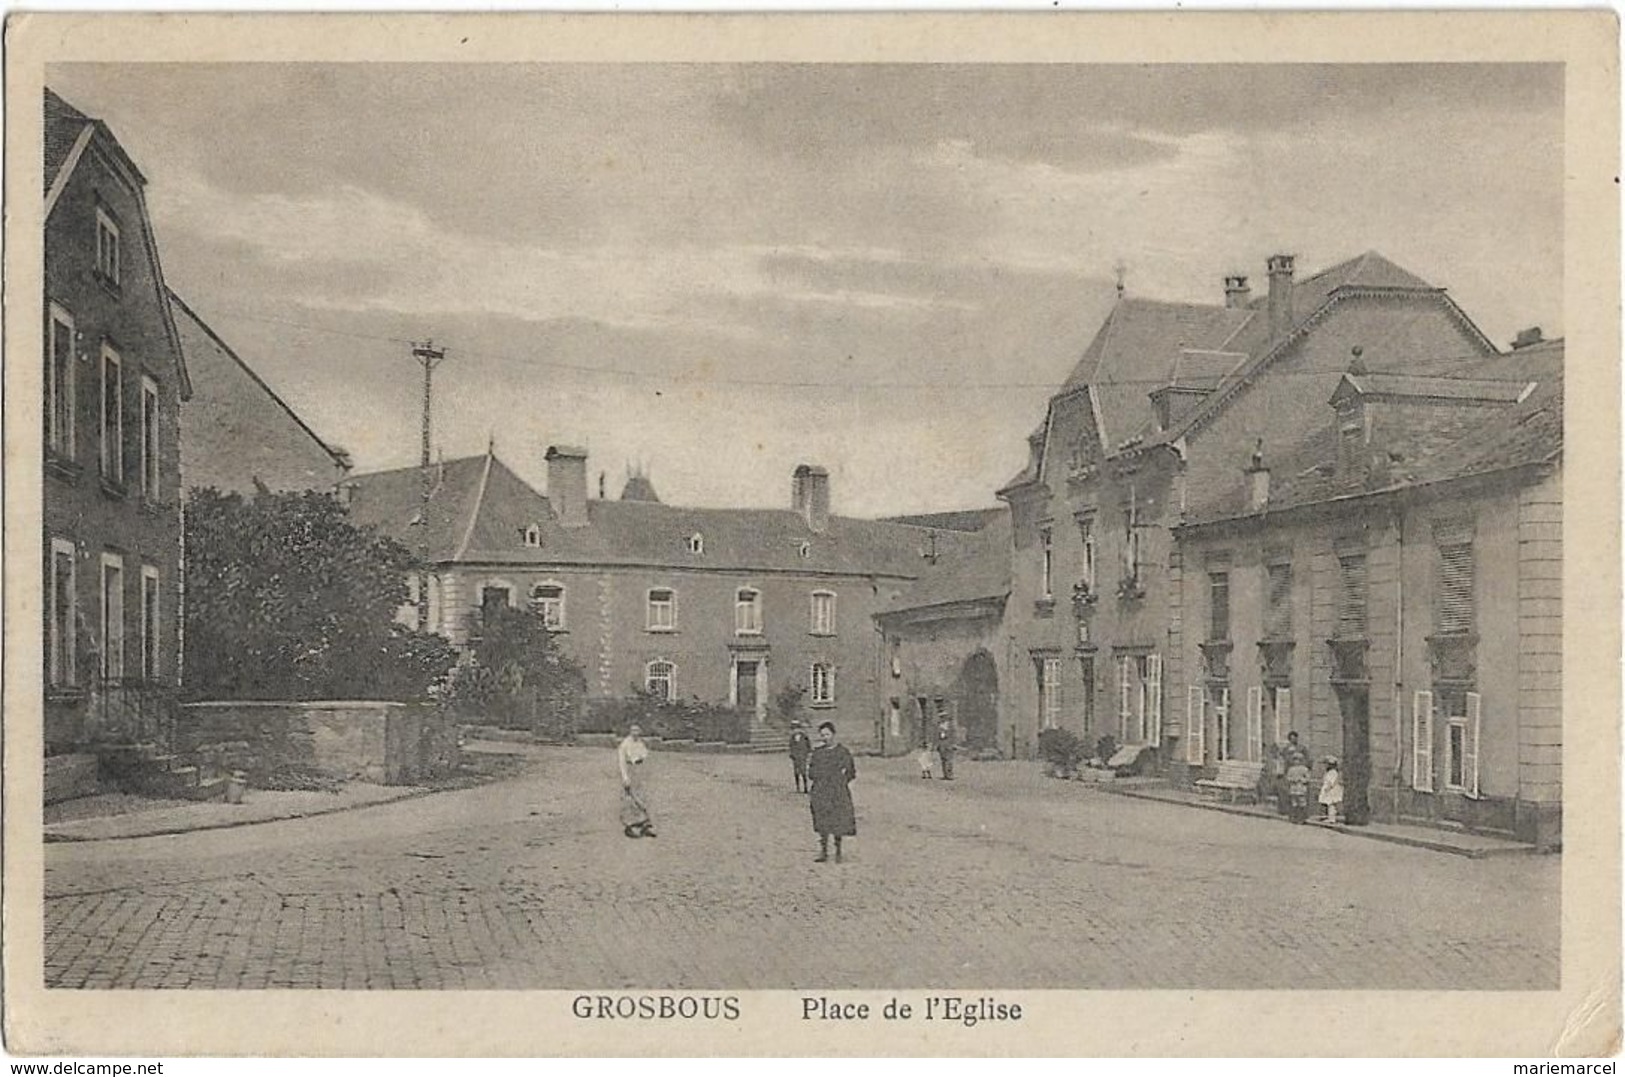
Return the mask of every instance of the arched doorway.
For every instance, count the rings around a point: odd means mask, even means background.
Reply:
[[[970,749],[993,749],[997,747],[998,678],[995,661],[987,651],[979,650],[967,658],[961,669],[955,687],[961,731],[966,747]]]

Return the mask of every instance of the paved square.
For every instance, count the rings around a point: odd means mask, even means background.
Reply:
[[[326,816],[175,836],[46,846],[45,974],[48,987],[615,988],[1339,988],[1540,989],[1558,986],[1560,858],[1533,856],[1473,860],[1298,827],[1138,800],[1042,778],[1037,763],[964,763],[955,782],[922,781],[910,760],[858,759],[858,838],[848,840],[845,864],[818,864],[805,798],[794,792],[787,758],[655,754],[658,839],[628,840],[619,833],[614,758],[607,749],[538,749],[522,777],[487,786]]]

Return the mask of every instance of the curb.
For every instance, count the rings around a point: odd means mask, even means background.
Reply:
[[[456,791],[430,788],[420,788],[397,796],[361,804],[335,806],[264,818],[219,821],[183,826],[171,826],[134,833],[87,837],[56,833],[46,830],[42,839],[43,843],[85,843],[132,840],[161,836],[167,836],[213,830],[232,829],[359,810],[420,798],[438,793]]]
[[[1465,848],[1443,841],[1432,840],[1424,837],[1378,832],[1359,827],[1317,825],[1320,829],[1349,836],[1454,855],[1476,860],[1498,857],[1531,855],[1541,853],[1541,849],[1532,845],[1511,845],[1506,848]],[[1183,807],[1219,812],[1230,815],[1265,821],[1276,821],[1279,816],[1228,804],[1195,802],[1129,789],[1115,789],[1103,783],[1091,786],[1109,794]]]

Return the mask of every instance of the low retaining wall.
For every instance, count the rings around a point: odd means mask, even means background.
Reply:
[[[176,732],[177,751],[189,754],[214,743],[246,742],[250,784],[263,784],[271,774],[302,769],[341,779],[355,779],[383,784],[411,784],[456,770],[460,761],[456,723],[437,706],[375,701],[233,701],[184,704]]]

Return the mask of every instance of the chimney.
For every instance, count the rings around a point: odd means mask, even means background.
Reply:
[[[1293,288],[1294,256],[1290,254],[1275,254],[1267,260],[1269,282],[1268,301],[1268,313],[1270,337],[1272,341],[1279,340],[1292,326],[1294,319],[1292,292]]]
[[[827,470],[816,465],[800,464],[793,473],[792,492],[792,508],[803,516],[811,532],[820,533],[826,530],[830,508],[829,479]]]
[[[586,450],[567,446],[549,446],[545,455],[548,471],[547,496],[554,515],[564,527],[579,527],[588,524],[587,493]]]
[[[1225,304],[1226,308],[1235,309],[1245,307],[1250,299],[1250,288],[1248,284],[1248,278],[1244,275],[1231,275],[1224,278],[1224,284]]]
[[[1544,339],[1541,327],[1535,326],[1518,331],[1510,347],[1515,351],[1542,343]]]
[[[1270,480],[1270,469],[1264,464],[1262,439],[1259,439],[1249,465],[1245,470],[1248,486],[1248,512],[1260,512],[1268,508]]]

